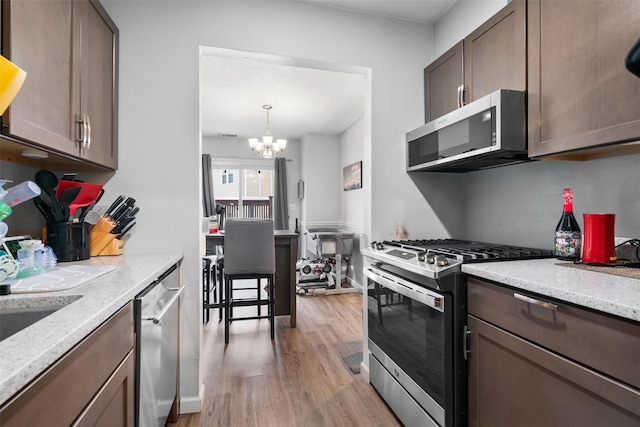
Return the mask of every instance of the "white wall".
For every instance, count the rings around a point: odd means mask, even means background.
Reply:
[[[337,226],[339,221],[341,180],[339,174],[339,155],[340,151],[339,136],[314,133],[310,133],[303,136],[302,147],[302,160],[304,172],[302,178],[305,183],[305,197],[302,201],[305,207],[305,215],[302,222],[305,227],[330,226]]]
[[[365,107],[366,137],[364,181],[371,184],[372,211],[366,213],[366,232],[377,237],[393,233],[394,224],[402,222],[412,229],[424,229],[427,223],[442,228],[431,207],[405,173],[404,134],[419,125],[423,117],[422,70],[430,62],[431,26],[294,2],[245,2],[121,1],[111,0],[104,4],[120,31],[120,107],[119,116],[120,170],[107,186],[112,195],[125,191],[136,197],[141,208],[138,232],[128,243],[130,253],[166,248],[184,250],[185,256],[183,280],[187,288],[181,319],[181,394],[183,411],[197,410],[199,402],[201,317],[200,302],[200,231],[201,227],[199,93],[199,45],[210,46],[370,67],[368,103]],[[381,212],[386,203],[399,207],[392,212]],[[433,191],[447,193],[445,186]],[[265,21],[273,31],[265,31]]]
[[[365,207],[364,198],[365,188],[360,189],[345,191],[341,188],[339,189],[340,201],[340,221],[341,225],[350,230],[359,233],[364,233],[364,225]],[[339,178],[342,178],[343,168],[356,162],[361,161],[364,157],[364,120],[360,119],[344,132],[340,137],[340,163]],[[371,182],[365,185],[371,185]]]
[[[372,184],[363,182],[363,188],[354,190],[347,191],[339,190],[340,194],[340,226],[354,233],[354,250],[350,259],[347,276],[353,285],[362,287],[364,283],[363,274],[363,263],[362,256],[360,252],[360,235],[364,234],[365,216],[367,205],[365,197],[367,193],[365,186]],[[349,165],[362,160],[365,152],[364,120],[360,119],[355,123],[340,136],[340,162],[341,168],[340,172],[342,177],[342,168]]]
[[[437,58],[473,31],[503,7],[507,5],[510,0],[459,0],[434,24],[433,49],[433,59]]]

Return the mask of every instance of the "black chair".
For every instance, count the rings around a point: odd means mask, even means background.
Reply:
[[[224,276],[225,290],[224,295],[225,343],[229,343],[229,327],[231,322],[239,320],[260,319],[269,318],[271,339],[275,337],[274,299],[275,295],[274,284],[275,264],[274,227],[273,220],[234,218],[226,220],[225,229],[224,256]],[[260,307],[267,304],[267,315],[262,315],[258,309],[258,316],[249,316],[237,317],[233,315],[233,307],[255,306]],[[247,287],[240,287],[233,281],[251,279],[257,281],[257,286],[249,288],[256,289],[256,296],[239,298],[234,295],[235,291],[248,289]],[[266,300],[261,298],[260,279],[267,279],[268,296]]]
[[[209,320],[210,301],[211,289],[211,280],[212,266],[215,262],[215,258],[213,257],[206,256],[202,258],[202,277],[203,299],[203,323],[207,323]],[[215,289],[214,291],[214,300],[215,298]],[[214,278],[215,281],[215,275]]]

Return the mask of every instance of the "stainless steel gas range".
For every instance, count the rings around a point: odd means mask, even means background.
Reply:
[[[466,299],[466,277],[461,271],[462,263],[502,261],[553,257],[553,251],[451,239],[372,242],[371,247],[361,250],[365,258],[364,274],[367,281],[367,314],[370,381],[403,423],[408,426],[463,427],[467,425]]]

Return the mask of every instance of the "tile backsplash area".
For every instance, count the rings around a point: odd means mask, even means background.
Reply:
[[[552,248],[554,231],[562,211],[562,188],[569,187],[574,189],[574,212],[580,226],[584,231],[582,213],[616,213],[615,235],[626,237],[640,237],[640,170],[637,166],[640,162],[640,154],[579,162],[544,160],[464,174],[465,204],[465,238],[500,243],[509,243],[546,248]]]

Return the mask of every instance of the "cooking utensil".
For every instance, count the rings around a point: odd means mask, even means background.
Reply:
[[[36,207],[40,212],[43,216],[47,222],[55,222],[55,217],[51,206],[42,199],[40,195],[32,199]]]
[[[40,187],[49,197],[53,211],[55,220],[58,221],[63,221],[63,213],[61,208],[55,196],[54,190],[58,184],[58,178],[52,171],[42,169],[35,173],[35,181]]]
[[[119,234],[123,232],[131,223],[135,222],[135,217],[129,216],[123,218],[111,231],[112,234]]]
[[[77,187],[81,188],[80,192],[74,200],[69,205],[69,209],[70,215],[75,215],[76,209],[80,207],[85,207],[92,203],[97,197],[104,185],[100,184],[86,183],[80,181],[66,180],[60,180],[56,192],[57,199],[60,199],[62,192],[69,188]]]
[[[91,225],[95,225],[102,216],[94,209],[93,209],[87,213],[84,217],[83,221],[86,222]]]
[[[90,212],[102,197],[104,194],[104,189],[105,188],[101,189],[98,195],[94,201],[83,209],[82,213],[78,216],[79,222],[83,222],[88,213]]]
[[[71,187],[63,190],[58,201],[62,209],[63,213],[63,221],[69,221],[70,211],[69,206],[76,198],[81,191],[81,187]]]
[[[121,221],[130,214],[133,209],[129,207],[128,206],[125,210],[118,215],[116,217],[115,213],[112,219],[117,223],[118,223]]]
[[[76,181],[76,179],[77,173],[73,172],[75,173],[65,173],[60,180]],[[80,182],[82,182],[81,180]]]
[[[105,217],[110,215],[125,199],[125,197],[123,196],[118,196],[115,201],[111,204],[107,210],[104,215]]]
[[[122,239],[127,233],[129,233],[136,224],[136,222],[134,221],[132,221],[120,230],[117,237],[118,239]]]

